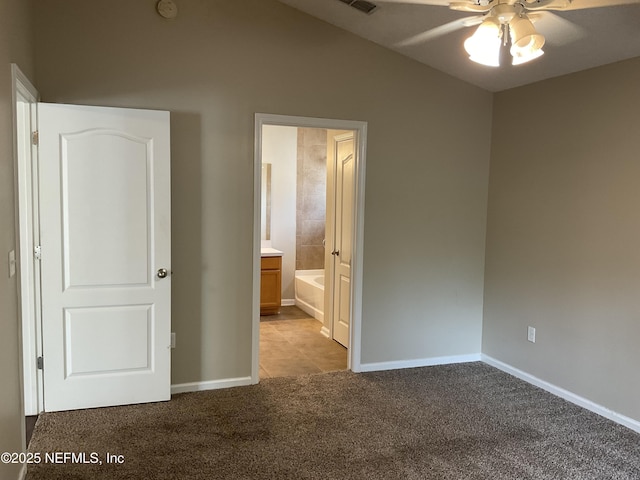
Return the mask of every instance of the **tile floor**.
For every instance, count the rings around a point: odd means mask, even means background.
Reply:
[[[282,307],[280,315],[262,316],[260,324],[260,378],[292,376],[340,370],[345,370],[347,366],[347,349],[336,342],[323,336],[320,332],[322,325],[319,321],[311,317],[297,307]]]

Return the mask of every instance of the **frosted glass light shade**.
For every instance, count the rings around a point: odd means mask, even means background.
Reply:
[[[499,61],[501,38],[501,26],[499,21],[493,17],[486,18],[472,36],[465,40],[464,47],[472,61],[488,66],[499,67]]]
[[[509,24],[510,33],[512,46],[510,52],[513,57],[513,65],[519,65],[539,57],[544,53],[541,49],[545,42],[544,36],[538,33],[529,19],[525,15],[514,17]]]

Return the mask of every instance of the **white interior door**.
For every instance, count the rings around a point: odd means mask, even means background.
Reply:
[[[351,276],[353,221],[355,178],[354,132],[333,137],[335,170],[334,182],[335,201],[334,238],[332,254],[334,258],[333,279],[333,299],[332,338],[347,348],[349,344],[349,334],[351,311]]]
[[[166,400],[170,399],[170,165],[168,112],[38,103],[42,324],[44,368],[44,394],[45,412]]]

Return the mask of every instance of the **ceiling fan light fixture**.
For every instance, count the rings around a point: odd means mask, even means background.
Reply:
[[[501,39],[501,25],[499,20],[494,17],[488,17],[481,24],[471,37],[467,38],[463,45],[469,56],[470,60],[488,66],[499,67],[499,62]]]
[[[542,47],[545,42],[544,36],[538,33],[530,20],[524,15],[514,17],[509,24],[509,28],[511,39],[511,47],[510,52],[514,59],[513,64],[516,65],[524,63],[539,57],[543,54]]]

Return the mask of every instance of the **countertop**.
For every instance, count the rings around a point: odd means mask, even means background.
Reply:
[[[262,247],[261,250],[261,256],[264,257],[282,256],[283,252],[273,248],[269,247]]]

